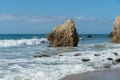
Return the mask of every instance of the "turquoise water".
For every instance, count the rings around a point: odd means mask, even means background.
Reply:
[[[48,42],[46,38],[45,39],[45,34],[0,34],[0,80],[58,80],[67,75],[72,74],[85,72],[89,71],[93,71],[99,69],[104,69],[104,66],[108,65],[109,66],[112,68],[119,67],[119,64],[113,64],[113,61],[110,61],[105,58],[113,58],[113,60],[119,57],[120,53],[120,45],[118,44],[108,43],[110,42],[110,38],[106,37],[109,35],[105,34],[92,34],[92,38],[87,38],[87,34],[83,34],[81,35],[83,39],[79,41],[78,47],[61,47],[57,48],[47,47],[48,46]],[[50,56],[51,57],[36,58],[32,57],[35,55],[39,55],[41,54],[46,54]],[[86,58],[91,60],[87,62],[83,62],[82,59]],[[112,53],[117,52],[118,54],[118,56],[117,56]],[[93,56],[96,54],[100,54],[100,56]],[[79,56],[75,56],[73,55],[78,54],[79,52]]]

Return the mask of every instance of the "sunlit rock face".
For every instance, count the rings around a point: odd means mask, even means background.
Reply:
[[[115,43],[120,43],[120,16],[119,17],[118,15],[114,21],[112,33],[112,41],[110,42]]]
[[[67,20],[64,24],[60,25],[59,25],[52,30],[51,33],[47,34],[46,37],[49,41],[49,46],[54,47],[66,47],[67,46],[76,47],[79,41],[79,36],[75,28],[75,25],[73,20],[71,19]]]

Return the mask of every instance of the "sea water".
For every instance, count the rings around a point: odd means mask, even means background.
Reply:
[[[113,68],[120,67],[120,64],[113,61],[116,59],[120,57],[120,44],[108,43],[110,42],[110,38],[106,37],[109,35],[105,34],[92,34],[92,38],[87,38],[87,35],[85,34],[81,35],[83,39],[84,40],[80,40],[78,44],[78,47],[57,47],[59,48],[48,47],[48,41],[45,37],[45,34],[0,34],[0,80],[58,80],[67,75],[73,74],[86,72],[89,71],[93,71],[106,68]],[[41,54],[46,54],[50,56],[51,57],[35,58],[32,56],[39,55],[43,55]],[[89,59],[89,61],[83,61],[83,59]],[[109,60],[106,58],[111,58],[114,60]],[[74,56],[77,54],[79,54],[78,56]],[[116,53],[117,53],[117,55],[113,54]]]

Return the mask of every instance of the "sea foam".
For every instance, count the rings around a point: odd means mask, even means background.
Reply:
[[[3,77],[2,76],[1,80],[58,80],[67,75],[81,73],[89,71],[93,71],[101,69],[103,69],[108,66],[108,67],[115,68],[120,66],[119,64],[113,64],[113,61],[107,60],[107,58],[112,58],[114,60],[120,57],[120,51],[117,47],[117,49],[110,49],[99,51],[78,51],[62,53],[60,54],[64,56],[54,55],[53,56],[46,58],[42,58],[38,59],[32,58],[28,58],[22,59],[24,58],[16,59],[4,59],[0,60],[0,65],[4,66],[2,67],[4,68],[0,69],[0,73]],[[82,59],[89,59],[91,60],[87,62],[83,62]],[[114,55],[113,52],[117,52],[118,54],[118,56]],[[100,54],[100,56],[94,56],[94,54]],[[75,56],[73,55],[78,54],[79,52],[80,56]]]
[[[49,41],[45,38],[41,38],[39,39],[25,39],[13,40],[15,39],[11,40],[0,40],[0,47],[10,47],[15,46],[28,45],[35,45],[43,43],[47,43]]]
[[[58,48],[44,47],[40,45],[45,42],[45,43],[48,42],[46,38],[41,38],[43,39],[28,39],[10,40],[0,40],[0,46],[2,47],[8,47],[6,48],[1,48],[0,51],[0,80],[58,80],[66,76],[67,75],[81,73],[89,71],[93,71],[101,69],[110,68],[116,68],[116,67],[120,68],[120,64],[116,62],[114,62],[116,58],[117,59],[120,58],[120,44],[112,44],[107,42],[107,43],[89,44],[79,44],[78,47],[73,48],[71,47],[65,47],[61,48],[61,47]],[[51,57],[34,58],[33,56],[37,54],[42,54],[40,53],[47,54],[45,53],[49,54],[50,56]],[[38,45],[37,44],[41,46],[31,46],[8,48],[12,46],[33,45]],[[86,62],[82,61],[82,59],[90,59],[90,60]],[[114,60],[108,60],[108,58],[112,58]],[[95,56],[95,54],[99,54],[99,56]],[[117,53],[118,54],[117,56],[113,53]],[[80,54],[77,56],[75,56],[75,54]],[[51,54],[52,54],[55,53],[55,55],[50,55]]]

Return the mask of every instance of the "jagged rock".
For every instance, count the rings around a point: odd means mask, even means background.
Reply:
[[[67,46],[76,47],[79,41],[79,36],[75,28],[75,25],[72,19],[70,19],[65,22],[65,23],[54,28],[51,33],[47,34],[46,37],[47,38],[49,42],[49,46],[54,47],[66,47]]]
[[[117,16],[115,20],[113,25],[112,36],[112,41],[110,42],[115,43],[120,43],[120,16]]]

